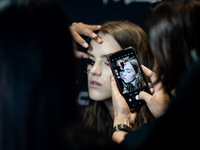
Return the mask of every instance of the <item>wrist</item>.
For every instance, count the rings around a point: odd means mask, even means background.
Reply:
[[[131,128],[124,124],[118,124],[113,128],[112,133],[112,134],[117,131],[121,131],[129,133],[133,131],[132,128]]]
[[[114,127],[118,124],[122,124],[126,125],[130,128],[132,128],[133,125],[129,118],[123,115],[118,115],[120,116],[116,116],[114,119],[113,126]]]

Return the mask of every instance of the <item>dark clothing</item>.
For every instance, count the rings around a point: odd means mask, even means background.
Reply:
[[[198,62],[192,66],[185,75],[181,82],[177,88],[177,92],[176,97],[171,103],[168,109],[164,115],[159,118],[155,120],[150,124],[141,126],[141,128],[136,131],[126,135],[124,141],[120,143],[128,147],[128,149],[163,149],[188,148],[192,149],[198,147],[199,143],[197,138],[200,133],[199,119],[200,111],[199,107],[200,101],[200,87],[199,89],[200,81],[200,62]]]

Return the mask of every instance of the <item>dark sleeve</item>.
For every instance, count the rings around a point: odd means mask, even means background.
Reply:
[[[154,128],[156,120],[155,120],[150,123],[151,124],[146,124],[142,125],[139,129],[133,132],[126,135],[124,140],[123,140],[121,144],[129,149],[136,149],[141,148],[143,144],[150,136],[152,132],[153,127]]]
[[[171,103],[168,109],[165,114],[148,125],[141,126],[141,128],[134,132],[127,134],[121,144],[122,144],[128,147],[128,149],[161,149],[165,149],[178,148],[176,149],[184,148],[188,148],[192,149],[199,146],[199,140],[194,135],[200,135],[200,127],[199,120],[200,110],[199,106],[200,98],[200,62],[199,62],[192,66],[180,81],[179,85],[177,88],[177,94],[175,99]]]

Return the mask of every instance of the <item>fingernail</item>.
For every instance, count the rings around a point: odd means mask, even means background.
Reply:
[[[101,37],[100,39],[99,37],[97,40],[98,43],[101,43],[102,41]]]
[[[114,80],[113,74],[110,78],[112,82],[113,79]]]
[[[87,59],[89,57],[86,55],[82,55],[83,58]]]
[[[83,43],[83,47],[87,48],[88,46],[88,44],[87,43]]]
[[[100,29],[101,27],[101,25],[97,25],[97,28]]]

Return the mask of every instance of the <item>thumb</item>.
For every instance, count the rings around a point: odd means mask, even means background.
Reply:
[[[153,96],[148,93],[143,91],[141,93],[140,91],[138,98],[140,100],[144,100],[147,104],[151,99],[152,97]]]
[[[115,80],[113,76],[113,75],[110,77],[111,81],[111,88],[112,96],[117,97],[114,95],[118,94],[116,95],[120,94],[121,95],[118,88]]]
[[[117,107],[121,106],[121,104],[125,102],[124,98],[119,91],[118,86],[117,88],[117,84],[113,76],[111,76],[111,85],[112,99],[113,105],[115,110],[115,105]]]
[[[88,54],[87,54],[83,52],[77,51],[79,50],[74,50],[74,54],[76,58],[83,58],[88,59],[89,58]]]

